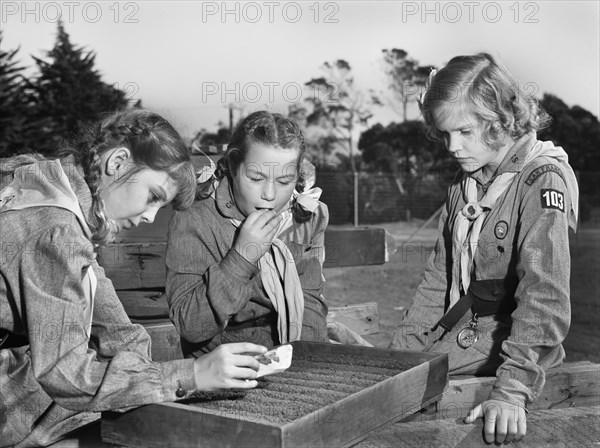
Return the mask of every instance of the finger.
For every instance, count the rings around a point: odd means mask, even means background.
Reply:
[[[267,352],[267,348],[261,345],[256,344],[247,342],[237,342],[235,343],[229,343],[221,345],[220,347],[224,347],[231,353],[237,354],[246,353],[250,353],[263,354]]]
[[[507,435],[508,421],[513,420],[517,416],[511,416],[512,412],[506,408],[502,409],[497,417],[495,428],[496,435],[495,436],[495,440],[497,444],[502,444],[505,440]]]
[[[471,409],[464,421],[464,423],[468,424],[472,423],[478,418],[479,418],[483,417],[482,408],[481,404],[474,407],[476,408]]]
[[[527,427],[526,417],[524,411],[521,419],[520,417],[517,423],[517,434],[514,440],[517,441],[521,440],[526,435]]]
[[[515,415],[514,417],[512,416],[509,417],[507,423],[507,431],[504,443],[509,443],[513,441],[517,435],[518,431],[518,417]]]
[[[257,387],[258,383],[256,380],[248,380],[250,379],[243,380],[237,379],[233,379],[229,381],[227,385],[229,388],[233,388],[248,389]]]
[[[238,367],[246,367],[251,369],[255,371],[258,371],[260,364],[258,360],[256,360],[255,356],[249,355],[235,355],[234,364]]]
[[[244,367],[233,367],[230,371],[229,379],[234,380],[234,379],[241,380],[253,380],[257,378],[257,371],[250,368]]]
[[[260,216],[261,217],[266,212],[269,210],[263,209],[259,210],[256,210],[250,213],[246,218],[243,223],[244,226],[250,226],[254,224]]]
[[[270,229],[276,230],[280,224],[283,218],[281,214],[276,214],[268,219],[263,228],[266,230],[272,230]]]
[[[268,209],[257,210],[261,213],[258,213],[255,218],[255,224],[260,227],[258,228],[262,228],[264,227],[274,219],[276,219],[278,215],[273,211]]]
[[[487,443],[493,443],[495,439],[496,423],[498,416],[498,410],[496,406],[491,406],[486,409],[484,419],[484,438]]]

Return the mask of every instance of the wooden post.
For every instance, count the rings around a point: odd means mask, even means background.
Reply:
[[[354,188],[354,226],[358,228],[358,202],[359,198],[358,191],[358,173],[355,169],[353,172],[354,182],[353,184]]]

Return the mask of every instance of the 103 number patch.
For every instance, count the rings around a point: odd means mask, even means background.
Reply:
[[[552,189],[541,189],[541,204],[542,208],[551,209],[557,209],[564,213],[564,195],[562,192]]]

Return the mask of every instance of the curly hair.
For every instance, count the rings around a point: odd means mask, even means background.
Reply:
[[[214,175],[216,179],[220,180],[226,177],[231,181],[240,165],[244,161],[250,145],[258,143],[285,149],[296,149],[299,153],[297,164],[297,179],[295,189],[299,192],[304,191],[304,174],[301,169],[306,149],[303,133],[297,123],[292,119],[281,114],[264,111],[257,111],[244,118],[236,127],[224,155],[217,162],[217,166]],[[294,201],[292,208],[294,219],[298,222],[304,222],[310,219],[311,213],[303,209]],[[197,197],[201,199],[208,197],[214,190],[213,179],[198,185]]]
[[[84,176],[92,194],[93,236],[92,241],[96,244],[105,244],[113,238],[117,231],[116,223],[106,216],[104,202],[100,194],[100,182],[102,174],[101,161],[102,154],[111,149],[122,146],[130,150],[135,168],[128,173],[127,178],[144,168],[166,172],[177,186],[178,190],[172,202],[174,209],[188,208],[192,203],[195,195],[195,178],[194,169],[190,159],[190,152],[178,133],[169,122],[157,114],[143,109],[127,109],[111,114],[88,129],[83,131],[80,136],[58,151],[58,157],[72,156],[77,164],[83,167]]]
[[[482,139],[491,149],[498,149],[501,145],[501,139],[507,135],[515,140],[530,132],[542,129],[548,125],[550,118],[535,98],[527,94],[507,69],[492,55],[483,52],[474,55],[458,56],[451,59],[446,66],[436,72],[425,92],[421,108],[428,134],[432,140],[441,141],[442,137],[437,129],[434,115],[436,111],[448,114],[459,108],[473,115],[477,120],[482,132]]]

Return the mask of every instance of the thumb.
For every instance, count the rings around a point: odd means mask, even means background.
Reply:
[[[475,407],[475,408],[471,409],[464,421],[465,424],[469,424],[474,422],[477,418],[482,418],[483,416],[482,405],[480,404]]]

